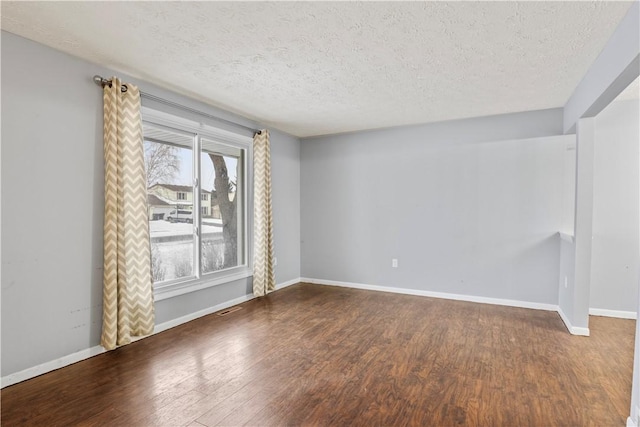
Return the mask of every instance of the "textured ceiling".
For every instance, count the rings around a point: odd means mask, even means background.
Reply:
[[[308,136],[530,110],[563,106],[630,6],[629,2],[222,2],[1,2],[2,29],[116,70],[166,87],[299,136]]]

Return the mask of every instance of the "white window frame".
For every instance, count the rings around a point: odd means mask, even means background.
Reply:
[[[201,274],[201,241],[199,236],[201,227],[201,197],[193,197],[194,227],[194,275],[165,281],[154,286],[154,299],[158,301],[207,288],[250,277],[253,275],[253,158],[253,138],[217,128],[207,124],[190,120],[143,106],[141,110],[143,121],[153,126],[166,127],[178,132],[187,132],[195,135],[192,148],[193,158],[193,188],[194,194],[202,194],[199,181],[201,145],[200,138],[204,138],[215,141],[221,144],[245,150],[245,167],[242,168],[245,185],[243,204],[246,208],[244,216],[243,229],[243,254],[244,264],[224,270]]]
[[[188,200],[187,193],[188,192],[178,191],[177,194],[177,200],[179,201],[183,200],[186,201]],[[183,197],[180,196],[183,195]]]

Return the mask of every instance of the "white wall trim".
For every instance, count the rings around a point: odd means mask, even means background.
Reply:
[[[589,328],[573,327],[567,317],[557,305],[541,303],[466,295],[445,293],[404,288],[394,288],[390,287],[310,278],[297,278],[275,285],[277,290],[302,282],[315,284],[345,287],[359,289],[454,300],[514,307],[552,311],[557,311],[571,334],[576,335],[589,336]],[[105,352],[104,348],[100,346],[94,346],[30,368],[2,377],[0,387],[3,388],[78,362]],[[154,334],[162,332],[190,321],[241,303],[251,300],[255,297],[249,294],[216,305],[166,322],[155,325]],[[624,314],[632,313],[635,319],[635,313],[606,310],[590,309],[590,314],[614,317],[620,317]],[[146,338],[142,337],[134,340],[135,341]],[[599,314],[607,311],[608,314]],[[595,310],[599,313],[591,313]]]
[[[281,284],[276,284],[276,290],[277,290],[296,284],[300,283],[302,279],[299,277],[294,279],[280,283]]]
[[[93,347],[76,352],[62,357],[6,376],[1,378],[1,387],[3,388],[35,377],[92,357],[105,352],[103,347],[98,345]]]
[[[62,357],[3,377],[0,380],[0,389],[67,366],[103,353],[106,351],[102,346],[98,345]],[[248,294],[187,315],[158,324],[155,327],[152,335],[159,333],[204,316],[256,298],[252,295]],[[296,278],[276,285],[276,290],[278,290],[299,283],[302,279]],[[147,337],[135,337],[132,341],[138,341]]]
[[[216,312],[237,305],[255,298],[251,293],[216,305],[166,322],[164,322],[155,326],[154,333],[159,333],[188,322],[196,319]],[[300,278],[297,278],[278,284],[276,284],[275,289],[277,290],[296,284],[300,282]],[[137,339],[145,338],[144,336]]]
[[[387,292],[436,298],[465,301],[470,302],[533,309],[558,312],[571,335],[590,336],[589,328],[579,327],[574,327],[558,305],[494,298],[466,295],[445,293],[402,288],[395,288],[384,286],[371,285],[347,282],[334,281],[321,279],[307,278],[302,277],[301,282],[324,285],[337,286],[360,289]]]
[[[250,300],[254,298],[254,296],[250,294],[226,301],[208,308],[191,313],[156,325],[154,329],[154,334],[162,332],[196,319],[216,312],[242,303]],[[142,337],[138,339],[143,339],[147,337]]]
[[[572,325],[568,318],[560,307],[558,307],[557,311],[564,323],[568,330],[572,335],[585,336],[590,336],[590,332],[589,328],[580,327],[576,327]]]
[[[589,315],[609,317],[625,319],[637,319],[637,312],[628,311],[612,310],[607,309],[589,308]]]
[[[311,278],[301,278],[300,280],[307,283],[337,286],[368,290],[387,292],[452,300],[457,300],[471,302],[533,309],[551,311],[558,311],[558,305],[524,301],[503,299],[468,295],[445,293],[405,288],[397,288],[391,287],[328,280]]]
[[[566,241],[570,243],[574,243],[574,236],[571,234],[570,234],[563,232],[558,232],[558,234],[562,240]]]
[[[245,279],[252,276],[252,271],[245,266],[240,268],[233,273],[222,275],[218,275],[214,277],[206,277],[198,279],[191,279],[184,281],[180,281],[161,287],[154,288],[154,301],[159,301],[183,295],[189,293],[228,283],[233,281]]]

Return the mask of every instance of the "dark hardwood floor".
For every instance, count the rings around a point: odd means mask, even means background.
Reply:
[[[132,344],[2,390],[2,425],[212,426],[216,425],[417,426],[623,426],[629,414],[635,321],[591,316],[591,338],[570,336],[557,313],[307,284],[299,284],[241,305],[242,309],[222,317],[212,314]]]

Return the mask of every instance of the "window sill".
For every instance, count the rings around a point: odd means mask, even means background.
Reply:
[[[157,288],[154,288],[154,301],[159,301],[172,298],[178,296],[188,293],[197,291],[211,287],[247,278],[252,276],[252,271],[248,268],[244,268],[239,271],[230,272],[226,274],[217,275],[212,277],[206,277],[198,279],[193,279]]]
[[[562,232],[558,232],[559,237],[560,235],[561,240],[563,240],[569,243],[574,243],[574,236],[570,234]]]

